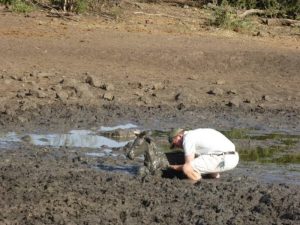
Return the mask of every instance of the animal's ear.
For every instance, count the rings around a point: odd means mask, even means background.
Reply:
[[[133,133],[136,135],[134,136],[140,137],[138,136],[142,133],[141,132],[140,130],[135,130]]]

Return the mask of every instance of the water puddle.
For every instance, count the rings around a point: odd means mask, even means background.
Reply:
[[[78,134],[77,131],[70,131],[70,133],[64,134],[34,134],[20,135],[15,133],[11,133],[6,136],[0,138],[0,148],[3,147],[12,146],[13,143],[18,143],[23,142],[38,146],[61,147],[66,147],[89,148],[98,148],[102,146],[106,146],[110,148],[117,148],[126,145],[129,141],[117,141],[106,137],[95,135],[91,133],[80,131]]]
[[[45,146],[57,148],[58,147],[65,147],[88,148],[99,148],[105,146],[109,148],[119,148],[124,146],[132,139],[123,140],[119,140],[107,137],[100,134],[99,135],[99,131],[113,131],[117,129],[124,129],[135,128],[136,126],[132,124],[127,124],[114,127],[101,127],[98,131],[86,130],[72,130],[67,133],[35,134],[36,133],[28,134],[19,134],[14,132],[10,132],[5,134],[0,134],[0,148],[12,147],[14,144],[17,145],[28,143],[37,146]]]

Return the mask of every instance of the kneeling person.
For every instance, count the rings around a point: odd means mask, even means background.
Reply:
[[[220,174],[218,173],[230,170],[236,167],[238,163],[239,159],[239,155],[235,150],[235,145],[226,137],[221,133],[213,129],[207,128],[201,128],[193,130],[187,131],[179,128],[172,131],[169,136],[169,141],[171,145],[171,148],[177,147],[179,148],[183,148],[185,157],[185,163],[182,165],[170,165],[170,169],[171,168],[177,171],[182,171],[190,179],[194,181],[199,181],[202,177],[201,175],[208,174],[213,178],[219,178]]]

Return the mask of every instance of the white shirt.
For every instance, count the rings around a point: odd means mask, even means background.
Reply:
[[[201,154],[217,152],[224,152],[235,151],[235,145],[227,138],[221,133],[220,132],[210,128],[201,128],[193,130],[187,131],[184,132],[183,141],[183,147],[185,154],[185,156],[188,156],[192,154]]]

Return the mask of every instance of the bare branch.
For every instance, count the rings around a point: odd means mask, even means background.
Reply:
[[[243,18],[247,17],[247,16],[256,14],[257,15],[262,15],[266,14],[266,11],[265,10],[255,9],[249,9],[251,10],[246,10],[246,11],[238,15],[238,17]]]

